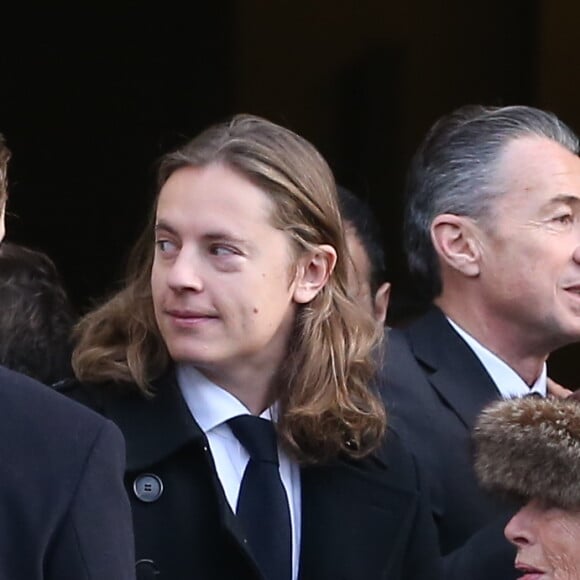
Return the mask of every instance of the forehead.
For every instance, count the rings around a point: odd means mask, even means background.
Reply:
[[[221,226],[225,225],[239,229],[247,229],[269,223],[273,208],[273,202],[262,190],[250,181],[236,172],[222,165],[213,164],[202,168],[187,167],[179,169],[172,174],[161,189],[157,205],[157,220],[169,221],[174,227],[185,227],[202,222],[207,225]]]
[[[580,158],[561,145],[547,138],[537,137],[522,137],[514,140],[507,144],[499,159],[497,177],[500,185],[505,192],[504,198],[510,199],[517,204],[522,198],[548,202],[553,198],[564,196],[580,197]]]

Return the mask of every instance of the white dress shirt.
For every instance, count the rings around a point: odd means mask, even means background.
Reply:
[[[540,375],[531,387],[527,385],[523,379],[507,364],[449,318],[447,318],[450,324],[473,351],[483,365],[495,384],[504,400],[536,393],[544,397],[547,395],[547,373],[546,364],[544,363],[542,371]]]
[[[243,475],[249,460],[249,455],[230,429],[227,421],[235,416],[251,414],[241,401],[224,389],[213,383],[191,365],[177,365],[177,381],[190,412],[205,434],[214,460],[219,480],[231,509],[235,513]],[[290,513],[292,532],[292,579],[297,580],[300,554],[301,500],[300,469],[279,446],[278,448],[280,476],[287,495]],[[276,410],[275,405],[260,415],[263,419],[276,420]]]

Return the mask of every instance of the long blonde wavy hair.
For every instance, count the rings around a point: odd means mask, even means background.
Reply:
[[[364,306],[356,303],[347,290],[347,252],[333,175],[325,160],[309,142],[289,130],[258,117],[240,114],[228,122],[211,127],[181,148],[161,158],[158,171],[158,192],[174,171],[186,167],[203,167],[216,162],[234,170],[262,189],[274,202],[273,224],[288,234],[297,255],[321,244],[331,244],[340,258],[327,283],[311,303],[299,306],[285,367],[280,368],[278,386],[279,415],[278,430],[284,444],[297,460],[304,462],[322,461],[343,453],[354,458],[366,455],[379,445],[386,426],[384,407],[372,387],[381,333]],[[78,342],[73,357],[73,367],[79,380],[91,382],[119,381],[135,383],[146,395],[151,393],[151,382],[168,368],[171,362],[155,321],[150,282],[154,248],[155,207],[150,222],[132,251],[125,287],[101,306],[84,317],[77,327]]]

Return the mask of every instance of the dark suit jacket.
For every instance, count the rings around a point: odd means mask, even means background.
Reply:
[[[218,479],[206,437],[192,418],[174,378],[169,375],[156,384],[156,396],[148,400],[131,387],[111,384],[98,386],[69,385],[65,392],[110,417],[123,430],[127,443],[128,462],[126,480],[133,508],[139,579],[195,580],[256,580],[262,577],[244,544],[244,536],[226,499]],[[381,456],[358,461],[339,460],[323,466],[310,466],[302,469],[302,517],[300,571],[300,580],[406,580],[438,578],[435,535],[425,494],[421,492],[414,460],[402,447],[395,435],[391,434]],[[133,486],[145,474],[155,475],[162,482],[163,492],[148,503],[141,501]]]
[[[500,397],[499,391],[476,355],[450,325],[441,311],[434,307],[405,329],[394,329],[388,332],[386,358],[382,379],[382,391],[392,422],[418,459],[427,476],[431,493],[431,502],[438,529],[442,553],[446,555],[448,578],[489,578],[490,573],[501,579],[517,577],[513,568],[515,552],[503,536],[503,529],[511,514],[510,508],[487,496],[479,488],[473,471],[470,433],[477,415],[485,405]]]
[[[134,577],[134,550],[129,503],[122,484],[124,461],[124,444],[119,430],[111,423],[33,380],[0,367],[0,522],[0,577],[4,580],[129,580]]]

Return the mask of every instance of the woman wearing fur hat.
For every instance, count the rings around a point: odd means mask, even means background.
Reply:
[[[475,451],[475,469],[481,484],[485,489],[519,500],[522,506],[505,528],[505,535],[517,548],[515,567],[523,573],[521,580],[580,580],[580,403],[575,399],[529,398],[496,402],[483,411],[474,431]]]

